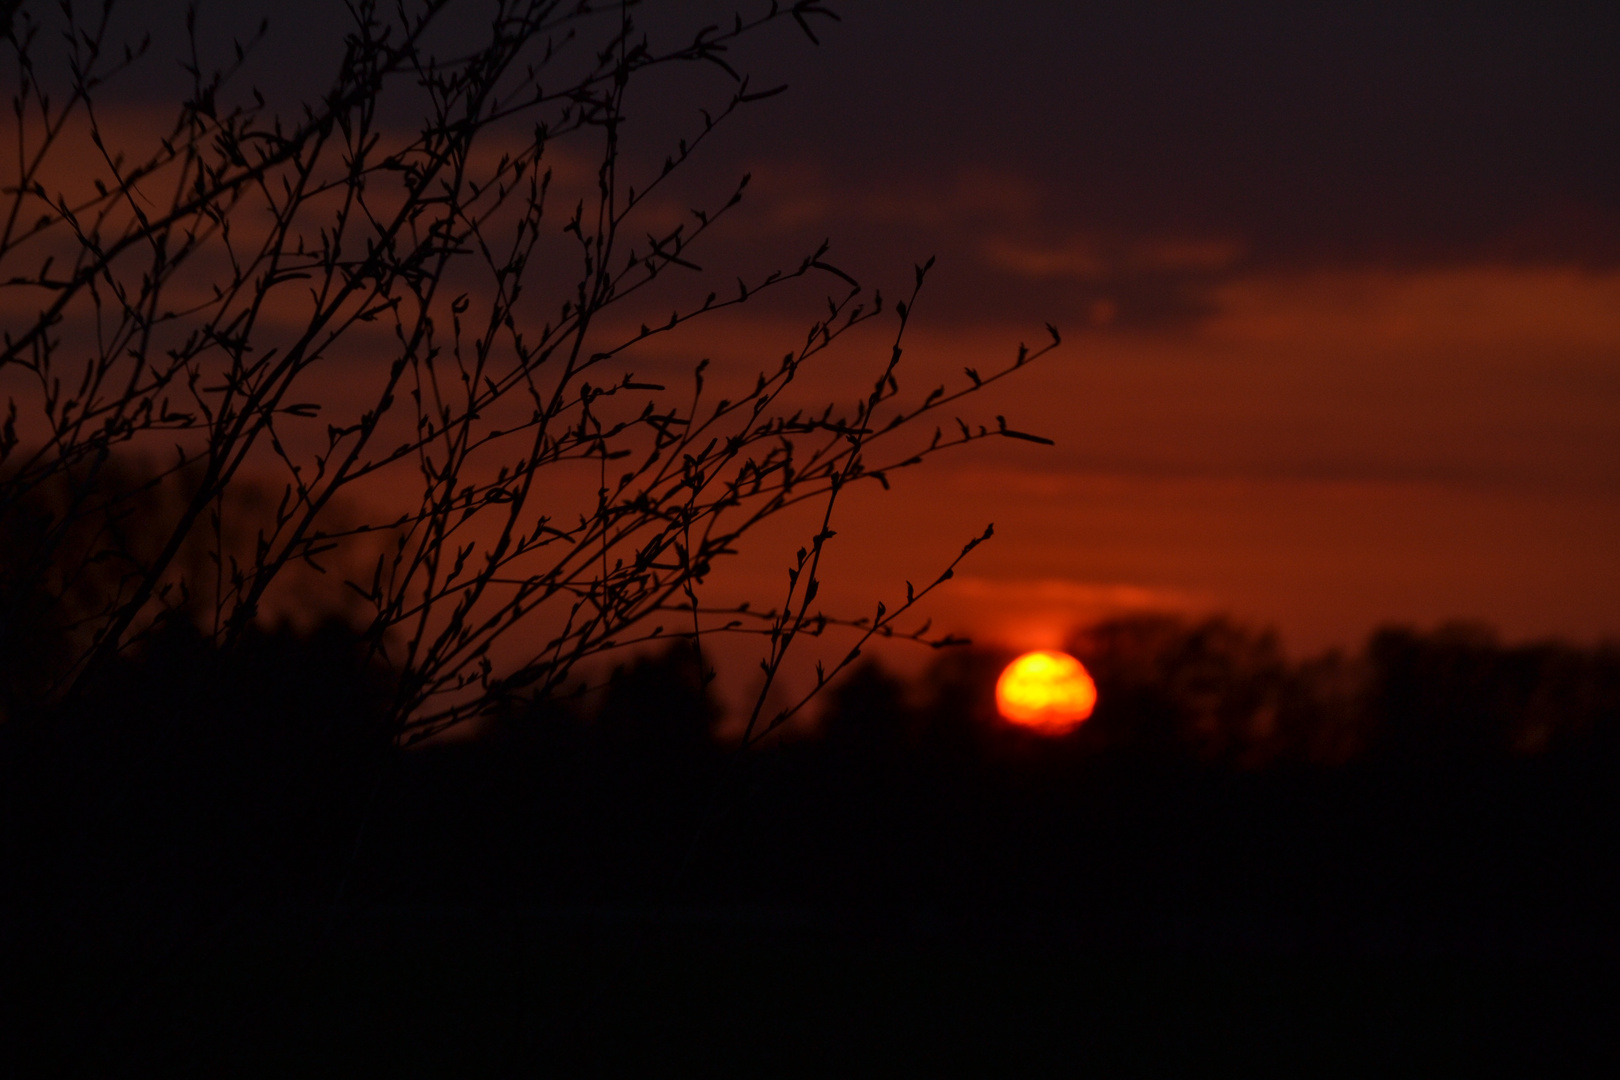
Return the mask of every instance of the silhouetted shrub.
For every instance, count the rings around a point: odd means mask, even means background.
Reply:
[[[0,508],[31,500],[14,582],[0,581],[0,645],[22,645],[21,624],[45,628],[29,666],[50,676],[9,680],[0,693],[19,700],[96,673],[170,617],[189,618],[221,646],[263,621],[296,567],[328,572],[375,651],[389,651],[401,673],[390,709],[404,742],[504,710],[511,698],[556,692],[626,644],[742,628],[759,632],[766,675],[748,737],[786,721],[758,712],[799,634],[848,633],[858,643],[825,673],[835,676],[873,635],[904,636],[895,622],[952,572],[939,566],[901,601],[862,618],[812,608],[841,491],[878,484],[944,449],[988,439],[1047,440],[997,424],[943,423],[968,398],[1058,346],[1058,331],[948,385],[903,388],[907,324],[933,259],[915,267],[905,295],[887,302],[832,263],[825,241],[740,275],[714,269],[712,242],[743,202],[749,175],[720,189],[690,174],[723,130],[777,91],[752,89],[732,50],[780,28],[815,42],[814,23],[837,17],[816,0],[773,3],[715,24],[677,4],[645,18],[639,4],[502,3],[485,13],[463,2],[359,0],[275,38],[268,23],[215,58],[197,37],[196,11],[146,6],[131,26],[105,6],[27,5],[0,46],[15,94],[17,177],[1,191],[0,268],[14,302],[0,311]],[[820,505],[819,525],[804,532],[786,596],[717,606],[707,594],[715,567],[747,550],[762,524],[808,501]],[[713,338],[742,306],[804,289],[805,324],[760,359],[709,367]],[[191,41],[169,108],[99,108],[156,62],[171,18]],[[880,322],[889,326],[863,373],[819,402],[800,395],[813,371]],[[326,46],[328,78],[306,85],[246,86],[287,70],[262,52]],[[141,455],[164,464],[129,487],[120,470]],[[654,94],[665,123],[631,123]],[[244,500],[260,503],[238,535]]]

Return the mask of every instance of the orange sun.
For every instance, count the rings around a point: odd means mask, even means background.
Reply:
[[[1097,699],[1096,687],[1091,677],[1077,659],[1062,652],[1038,651],[1024,654],[1009,664],[998,679],[996,693],[998,712],[1009,722],[1027,727],[1040,734],[1059,735],[1067,733],[1091,715]]]

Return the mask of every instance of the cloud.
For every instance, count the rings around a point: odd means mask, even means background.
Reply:
[[[992,266],[1027,278],[1072,278],[1080,280],[1098,280],[1108,275],[1109,263],[1091,242],[1081,241],[1062,246],[1041,246],[1021,244],[1001,237],[990,237],[983,244],[984,259]]]
[[[1214,274],[1234,268],[1247,252],[1247,245],[1238,240],[1209,237],[1187,237],[1107,242],[1082,236],[1059,244],[1015,241],[999,234],[987,237],[982,244],[983,257],[990,266],[1027,278],[1065,278],[1091,282],[1104,282],[1143,277]]]
[[[1208,602],[1209,596],[1175,589],[1124,583],[1100,583],[1051,578],[1002,580],[963,575],[956,578],[953,590],[960,600],[991,603],[1013,607],[1046,607],[1075,611],[1180,610],[1196,607]]]
[[[1105,233],[1133,239],[1241,237],[1258,266],[1384,265],[1409,267],[1508,259],[1612,265],[1620,258],[1620,150],[1608,135],[1620,120],[1620,16],[1597,5],[1475,8],[1397,5],[1361,10],[1264,2],[1194,11],[1182,5],[1005,5],[989,19],[974,5],[896,0],[851,13],[822,50],[793,63],[786,94],[761,140],[815,161],[838,200],[884,190],[901,209],[940,206],[934,194],[961,172],[992,171],[1034,194],[1042,234],[1014,236],[1045,270],[1085,269],[1065,238]],[[1026,214],[1023,198],[1002,206]]]
[[[774,229],[876,226],[894,230],[980,228],[986,223],[1021,223],[1033,227],[1049,198],[1039,181],[1030,176],[975,164],[960,164],[919,177],[901,168],[884,175],[853,178],[828,167],[828,163],[818,158],[787,154],[749,163],[754,182],[749,198],[759,206],[762,220]]]
[[[1048,648],[1060,646],[1078,629],[1107,618],[1142,612],[1191,613],[1213,607],[1213,595],[1171,588],[1121,582],[1097,582],[1058,578],[992,578],[963,575],[954,580],[946,602],[952,619],[973,628],[976,640],[1017,648]]]

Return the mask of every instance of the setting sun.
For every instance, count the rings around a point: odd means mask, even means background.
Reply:
[[[1001,716],[1010,722],[1028,727],[1039,733],[1056,735],[1067,733],[1091,715],[1097,699],[1096,687],[1091,677],[1078,660],[1062,652],[1036,651],[1022,655],[1007,666],[996,684],[996,702]]]

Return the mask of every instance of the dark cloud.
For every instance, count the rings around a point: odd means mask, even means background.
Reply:
[[[898,202],[979,169],[1017,178],[1038,198],[1041,229],[1103,237],[1242,238],[1252,260],[1424,261],[1489,257],[1611,263],[1620,256],[1620,99],[1620,10],[1597,5],[1297,5],[1289,3],[1081,5],[904,0],[875,3],[831,3],[843,22],[817,21],[818,49],[790,23],[747,44],[732,59],[761,86],[787,80],[794,90],[745,122],[721,149],[732,162],[763,159],[812,162],[832,192],[877,191]],[[353,20],[339,3],[287,0],[274,5],[204,4],[198,25],[205,67],[219,63],[268,16],[269,36],[243,78],[284,95],[315,94],[329,83]],[[119,36],[155,32],[153,61],[118,88],[122,97],[169,96],[180,86],[185,34],[178,0],[135,0],[114,7]],[[638,16],[658,43],[675,43],[701,24],[764,5],[704,2],[643,4]],[[696,113],[692,86],[671,94],[662,87],[632,107],[648,133]],[[440,21],[444,49],[476,34],[490,5],[453,6]]]
[[[1620,118],[1620,14],[1590,5],[1560,10],[1528,5],[1303,7],[1276,3],[1197,9],[1182,5],[997,5],[992,18],[982,5],[897,3],[854,8],[818,57],[791,56],[796,93],[771,126],[782,149],[813,155],[833,173],[902,189],[923,178],[977,164],[1024,176],[1049,195],[1043,221],[1102,234],[1237,235],[1250,242],[1253,259],[1419,261],[1491,257],[1613,262],[1620,247],[1620,144],[1610,136]]]
[[[986,246],[1236,241],[1245,245],[1241,267],[1365,263],[1403,265],[1482,261],[1620,263],[1620,139],[1620,10],[1596,5],[1295,5],[1287,3],[1082,5],[892,1],[881,4],[833,3],[843,22],[818,21],[819,49],[790,23],[742,47],[732,59],[761,86],[787,80],[793,91],[743,121],[715,146],[720,170],[787,161],[803,172],[785,198],[819,190],[827,202],[803,227],[837,234],[854,225],[861,243],[912,251],[944,247],[994,273],[1008,270],[983,255]],[[272,92],[317,92],[329,81],[351,20],[337,4],[294,0],[268,8],[270,35],[246,76]],[[146,0],[117,9],[128,36],[155,28],[158,61],[121,93],[173,95],[184,38],[178,2]],[[691,80],[678,88],[665,81],[632,105],[635,133],[674,134],[720,88]],[[760,4],[646,3],[638,15],[658,44],[684,39],[696,26]],[[254,5],[212,5],[199,20],[203,53],[220,59],[259,22]],[[938,192],[987,171],[1023,187],[997,204],[941,205]],[[1239,263],[1144,274],[1142,267],[1119,266],[1093,277],[1144,295],[1144,278],[1199,279],[1240,267]],[[446,49],[479,25],[485,4],[453,8],[442,21]],[[934,211],[875,221],[852,201]],[[1177,313],[1197,308],[1170,294],[1147,305]],[[1123,319],[1145,309],[1112,298]]]

